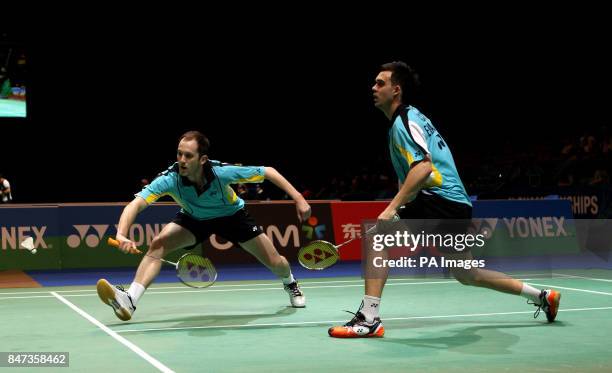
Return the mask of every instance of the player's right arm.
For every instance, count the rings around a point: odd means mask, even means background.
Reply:
[[[417,193],[421,190],[429,179],[432,172],[432,164],[428,155],[427,157],[422,160],[413,163],[410,170],[407,175],[405,180],[399,191],[386,208],[378,217],[379,220],[391,220],[397,213],[400,207],[411,201],[415,198]]]
[[[127,238],[129,229],[134,222],[138,214],[148,206],[147,202],[141,197],[137,195],[124,209],[118,223],[116,239],[119,243],[119,249],[125,253],[129,253],[137,248],[135,243]]]
[[[422,130],[415,122],[410,122],[405,126],[394,125],[391,129],[390,136],[394,151],[398,154],[397,161],[399,166],[403,169],[408,169],[403,184],[401,184],[398,192],[383,212],[378,217],[379,220],[391,220],[397,213],[400,207],[413,200],[419,191],[425,187],[434,177],[432,159]],[[396,169],[397,173],[401,172]]]
[[[124,209],[119,220],[116,238],[119,243],[119,249],[125,253],[128,253],[136,249],[136,244],[128,238],[128,233],[138,214],[161,197],[165,195],[175,195],[174,190],[174,182],[176,175],[172,166],[168,171],[163,172],[148,185],[144,187]]]

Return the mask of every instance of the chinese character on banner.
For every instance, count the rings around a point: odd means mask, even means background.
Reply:
[[[347,223],[349,224],[345,224],[341,225],[342,229],[342,231],[344,234],[344,239],[352,239],[357,237],[361,237],[361,226],[357,224]]]

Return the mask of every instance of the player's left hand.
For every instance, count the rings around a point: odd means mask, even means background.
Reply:
[[[298,201],[296,204],[297,215],[298,219],[301,223],[308,219],[311,215],[311,208],[309,204],[304,200],[302,201]]]
[[[377,219],[380,220],[387,221],[391,221],[398,218],[395,218],[396,214],[397,216],[397,210],[392,208],[387,208],[379,215]]]

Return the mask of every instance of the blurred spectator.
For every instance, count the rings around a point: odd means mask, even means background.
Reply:
[[[572,173],[568,171],[564,171],[558,179],[557,186],[562,187],[568,187],[573,185],[574,183],[574,177]]]
[[[142,178],[140,182],[140,187],[141,189],[150,184],[149,180],[147,178]]]
[[[597,169],[589,182],[589,185],[594,186],[609,185],[610,181],[609,175],[607,171],[603,169]]]
[[[270,199],[265,189],[264,188],[262,183],[257,183],[259,184],[256,184],[255,194],[253,199],[256,200],[270,200]]]
[[[309,187],[305,185],[301,185],[301,188],[300,188],[302,196],[306,199],[312,199],[314,194],[313,193],[313,192]]]
[[[244,200],[246,200],[250,199],[249,192],[247,185],[241,183],[236,186],[237,192],[238,197],[239,197]]]
[[[385,175],[379,175],[379,179],[381,187],[378,189],[380,190],[376,198],[378,200],[383,200],[390,199],[394,198],[398,191],[399,187],[397,183],[392,180],[389,176]]]
[[[586,154],[592,154],[595,150],[596,144],[596,140],[594,136],[588,133],[583,135],[580,139],[580,143],[581,151]]]
[[[575,157],[576,149],[575,142],[567,138],[563,140],[563,143],[561,151],[561,156],[567,159],[571,157]]]
[[[0,174],[0,203],[8,203],[12,202],[12,197],[10,184],[8,180],[4,178],[2,174]]]

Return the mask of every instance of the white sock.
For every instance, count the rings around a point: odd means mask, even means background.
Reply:
[[[295,278],[294,278],[292,273],[290,272],[289,276],[287,277],[282,278],[282,281],[284,285],[287,285],[292,283],[295,282]]]
[[[137,305],[136,304],[144,293],[146,289],[143,285],[133,281],[128,290],[128,293],[130,296],[134,305],[135,306]]]
[[[521,296],[533,301],[534,303],[539,304],[540,304],[540,298],[539,298],[541,291],[523,282],[523,286],[520,294]]]
[[[360,311],[366,318],[366,322],[371,323],[373,322],[374,318],[379,317],[379,307],[381,298],[374,297],[365,295],[362,302],[362,306]]]

